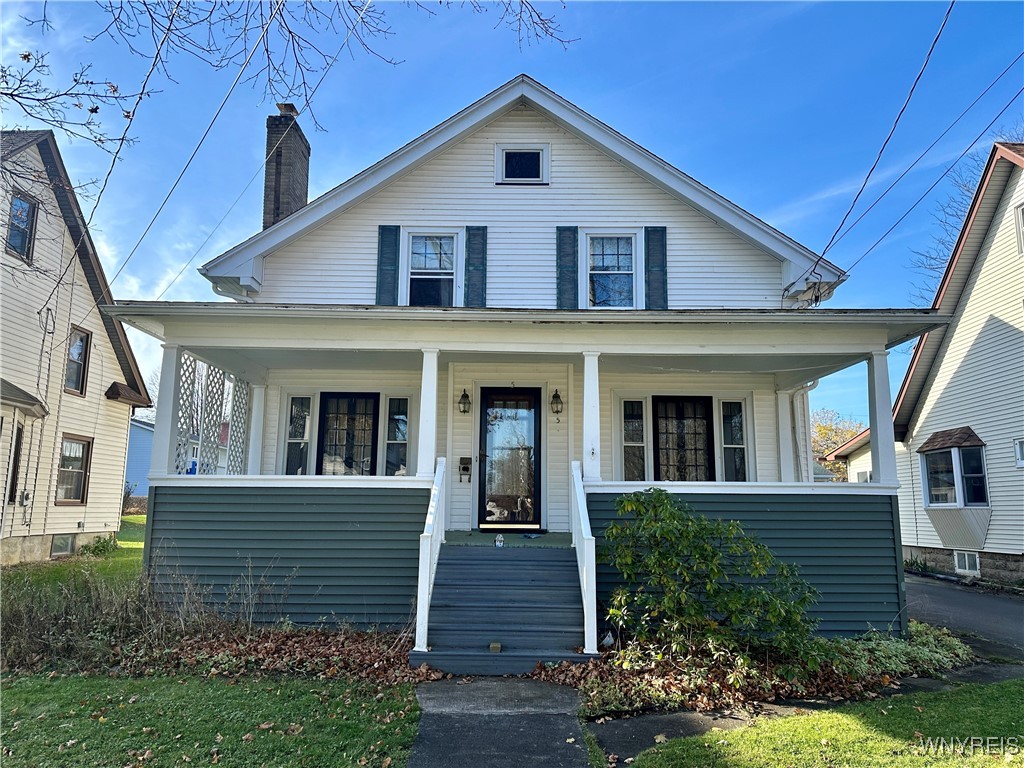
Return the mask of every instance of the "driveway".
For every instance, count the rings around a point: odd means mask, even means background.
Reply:
[[[984,654],[1010,656],[1024,660],[1024,597],[1013,595],[987,592],[953,583],[907,574],[906,579],[907,606],[910,618],[947,628],[957,633],[979,636],[999,647],[979,650]]]

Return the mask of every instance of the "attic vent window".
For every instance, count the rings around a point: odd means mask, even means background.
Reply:
[[[527,185],[542,185],[548,183],[549,158],[549,145],[504,145],[498,144],[496,148],[495,158],[496,166],[495,180],[497,184]]]

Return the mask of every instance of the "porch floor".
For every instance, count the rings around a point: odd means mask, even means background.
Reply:
[[[504,547],[521,548],[545,548],[568,549],[572,547],[572,533],[502,533]],[[495,547],[495,538],[499,531],[466,531],[450,530],[445,533],[445,544],[452,546],[464,546]]]

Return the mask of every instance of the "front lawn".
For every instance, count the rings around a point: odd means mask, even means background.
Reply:
[[[375,766],[383,768],[404,766],[416,732],[419,713],[411,685],[377,686],[359,681],[294,679],[264,677],[236,681],[191,677],[157,677],[137,679],[34,675],[4,678],[2,685],[2,763],[5,768],[64,766],[184,765],[269,766]]]
[[[831,710],[759,722],[747,729],[726,732],[716,731],[700,736],[676,740],[642,753],[633,764],[634,768],[776,768],[783,765],[804,768],[901,768],[1024,765],[1024,681],[1020,680],[991,685],[968,685],[951,692],[914,694],[895,698],[841,706]]]

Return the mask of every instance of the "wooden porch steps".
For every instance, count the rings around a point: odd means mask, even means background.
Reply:
[[[584,646],[583,613],[575,553],[571,548],[504,548],[443,545],[439,557],[430,612],[428,639],[429,652],[410,652],[410,665],[424,664],[454,674],[496,675],[525,673],[533,669],[538,662],[585,661],[592,656],[576,652]],[[490,652],[491,643],[501,643],[501,652]]]

